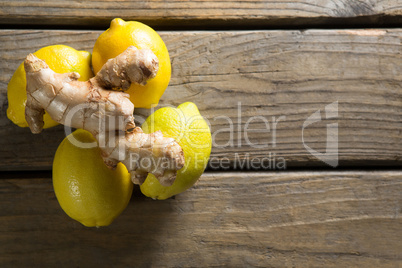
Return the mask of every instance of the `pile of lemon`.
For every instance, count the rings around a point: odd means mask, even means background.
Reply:
[[[82,148],[75,146],[67,136],[58,147],[53,164],[53,183],[55,194],[62,209],[72,218],[87,226],[107,226],[124,210],[130,201],[133,185],[126,167],[120,163],[115,170],[111,170],[104,164],[98,147]],[[159,69],[157,75],[144,86],[138,85],[132,85],[127,92],[136,108],[150,108],[156,106],[168,85],[171,77],[171,64],[167,48],[160,36],[150,27],[139,22],[131,21],[126,22],[117,18],[112,21],[109,29],[100,35],[94,45],[92,57],[90,53],[85,51],[79,51],[64,45],[54,45],[43,48],[33,53],[39,58],[45,61],[51,69],[58,73],[79,72],[81,81],[86,81],[99,71],[108,59],[116,57],[128,47],[132,45],[140,49],[147,48],[152,50],[159,60]],[[140,186],[142,193],[155,199],[165,199],[182,192],[192,186],[199,178],[205,169],[211,152],[211,133],[208,125],[199,112],[197,106],[193,103],[188,102],[180,105],[176,108],[166,107],[159,109],[146,120],[142,126],[145,133],[150,133],[160,130],[166,136],[176,139],[183,149],[185,160],[185,165],[178,173],[173,186],[163,187],[154,176],[149,174],[144,184]],[[23,63],[15,72],[8,85],[8,96],[9,106],[6,114],[12,122],[21,127],[28,127],[25,117],[26,89],[26,80]],[[94,137],[87,131],[78,129],[71,134],[76,140],[85,143],[90,143],[95,141]],[[52,127],[58,124],[46,113],[44,119],[44,128]]]

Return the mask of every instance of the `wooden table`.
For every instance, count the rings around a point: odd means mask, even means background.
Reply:
[[[342,0],[252,1],[64,1],[58,0],[4,1],[0,0],[0,157],[0,267],[198,267],[215,266],[238,267],[402,267],[402,141],[402,19],[402,4],[400,0],[367,1]],[[159,105],[177,105],[186,101],[195,102],[211,125],[214,145],[208,169],[193,188],[166,201],[154,201],[141,195],[137,187],[128,207],[111,226],[103,228],[87,228],[69,218],[60,208],[54,194],[51,181],[51,165],[56,148],[64,136],[63,126],[48,129],[38,136],[14,125],[7,118],[7,82],[27,54],[47,45],[65,44],[81,50],[91,51],[96,39],[115,17],[147,23],[158,31],[168,47],[172,61],[172,80]],[[137,120],[150,113],[147,109],[137,109]]]

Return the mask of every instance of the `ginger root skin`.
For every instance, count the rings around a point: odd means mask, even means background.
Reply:
[[[184,157],[182,147],[173,139],[164,137],[161,132],[146,134],[139,128],[135,126],[133,113],[134,106],[129,99],[129,95],[115,89],[126,90],[133,83],[145,85],[148,80],[156,76],[158,69],[158,59],[150,49],[138,49],[132,46],[115,58],[108,60],[96,76],[85,82],[79,81],[79,73],[71,73],[59,74],[52,71],[46,63],[32,54],[28,55],[24,62],[27,81],[27,98],[25,116],[32,133],[40,133],[43,128],[43,116],[46,110],[53,120],[69,127],[86,129],[97,139],[104,162],[113,169],[119,161],[125,164],[130,174],[134,184],[143,184],[149,172],[156,176],[162,185],[167,186],[171,185],[175,180],[177,171],[184,166]]]

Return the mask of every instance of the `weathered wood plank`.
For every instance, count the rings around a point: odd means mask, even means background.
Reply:
[[[49,178],[25,178],[0,179],[0,266],[5,267],[41,267],[45,266],[108,267],[203,267],[215,266],[246,267],[400,267],[402,263],[402,216],[402,173],[398,171],[358,172],[290,172],[242,173],[205,173],[195,187],[169,200],[155,201],[136,193],[125,211],[108,227],[97,229],[86,228],[66,216],[57,203]]]
[[[342,165],[370,165],[374,164],[401,165],[402,93],[402,30],[398,29],[386,30],[334,30],[276,31],[198,32],[160,32],[170,51],[173,69],[171,84],[162,99],[161,105],[177,105],[186,101],[194,101],[211,124],[214,145],[211,158],[215,166],[227,162],[232,167],[241,167],[244,161],[254,159],[257,167],[259,161],[265,161],[266,167],[272,158],[279,162],[285,162],[286,166],[303,165],[326,165],[308,152],[306,145],[321,153],[325,153],[327,144],[327,125],[338,126],[338,158]],[[5,116],[6,106],[6,86],[13,72],[28,53],[50,44],[63,43],[79,49],[90,50],[100,32],[86,31],[34,31],[2,30],[0,34],[0,111],[0,154],[2,159],[0,169],[43,169],[50,168],[55,149],[64,135],[62,127],[44,131],[41,135],[31,135],[28,129],[21,129],[11,123]],[[326,118],[325,106],[338,102],[338,115],[332,118]],[[322,120],[303,129],[306,120],[319,109]],[[332,160],[336,158],[335,148],[331,147],[328,151]],[[137,114],[142,115],[150,112],[138,109]],[[144,118],[137,115],[138,122]]]
[[[128,20],[139,20],[156,27],[170,27],[174,26],[185,27],[211,27],[222,26],[229,27],[274,26],[311,25],[360,25],[375,24],[379,26],[385,24],[399,24],[402,16],[402,6],[399,0],[367,1],[346,0],[342,1],[322,0],[274,1],[270,0],[256,1],[235,1],[231,0],[219,1],[206,0],[194,1],[141,1],[137,0],[127,1],[120,0],[110,1],[39,0],[21,1],[10,1],[0,0],[0,23],[11,25],[25,24],[32,25],[66,25],[106,27],[114,17],[121,17]]]

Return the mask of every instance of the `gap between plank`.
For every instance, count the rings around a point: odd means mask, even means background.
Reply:
[[[376,16],[367,16],[348,18],[322,18],[314,19],[308,18],[286,19],[258,19],[228,20],[170,20],[166,21],[160,20],[137,20],[150,26],[157,31],[208,31],[212,30],[216,31],[251,30],[296,30],[319,29],[362,29],[373,28],[384,29],[401,28],[400,16],[384,16],[378,15]],[[97,23],[88,23],[76,24],[66,23],[65,25],[57,24],[46,24],[46,18],[42,24],[11,23],[9,22],[3,23],[0,21],[3,29],[18,30],[75,30],[79,31],[98,30],[104,30],[109,28],[110,20],[103,20]]]
[[[324,168],[312,169],[291,169],[278,171],[268,170],[206,170],[202,175],[223,174],[265,174],[270,175],[268,174],[300,173],[322,173],[322,172],[338,174],[339,173],[345,173],[378,172],[401,172],[402,174],[402,169],[397,168],[393,167],[381,167],[373,168],[369,167],[359,168],[354,168],[327,169]],[[28,171],[24,170],[22,171],[0,171],[0,179],[24,179],[47,178],[52,179],[52,170],[42,170]]]

